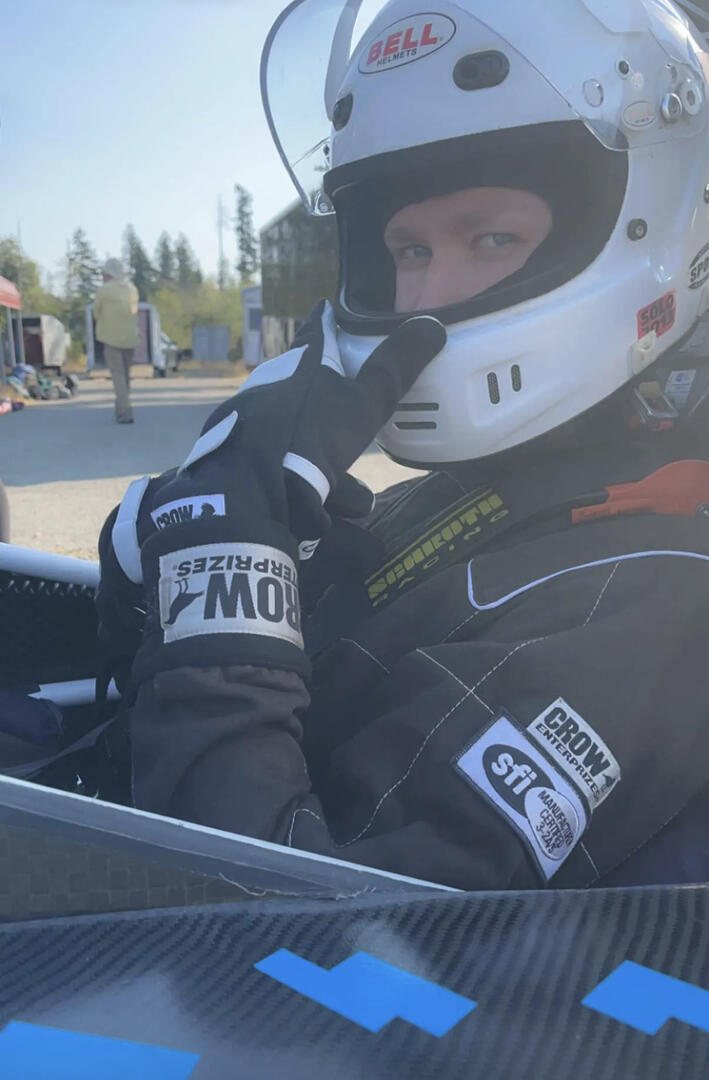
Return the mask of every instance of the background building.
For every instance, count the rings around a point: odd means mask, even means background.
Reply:
[[[336,289],[338,253],[336,217],[310,217],[299,200],[269,223],[261,232],[261,268],[263,303],[262,337],[264,357],[269,359],[287,350],[298,327],[305,319],[313,304],[322,298],[332,298]]]

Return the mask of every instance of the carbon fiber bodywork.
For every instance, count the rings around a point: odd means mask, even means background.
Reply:
[[[237,1077],[284,1078],[427,1077],[572,1080],[701,1080],[709,1074],[709,1033],[671,1019],[652,1037],[582,1006],[582,999],[627,959],[700,987],[709,987],[709,887],[502,894],[446,893],[370,871],[163,820],[15,781],[0,780],[0,899],[5,925],[0,928],[0,1022],[19,1021],[161,1046],[200,1055],[193,1080],[230,1080]],[[441,1039],[396,1018],[375,1034],[255,970],[254,965],[283,948],[328,970],[360,950],[475,1001],[478,1006]]]

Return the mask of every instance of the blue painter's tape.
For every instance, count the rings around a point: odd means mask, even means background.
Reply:
[[[432,982],[383,961],[364,952],[357,953],[328,971],[284,949],[280,949],[255,965],[257,970],[372,1032],[378,1031],[395,1018],[401,1018],[435,1037],[442,1037],[475,1008],[476,1003]]]
[[[625,961],[581,1002],[586,1006],[649,1035],[655,1035],[669,1019],[676,1019],[709,1034],[709,991],[673,977],[666,975],[630,961]]]
[[[121,1080],[128,1078],[156,1080],[188,1080],[199,1060],[199,1055],[143,1044],[85,1034],[26,1023],[10,1022],[0,1034],[0,1075],[25,1080]]]

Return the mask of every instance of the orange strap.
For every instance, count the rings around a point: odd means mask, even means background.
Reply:
[[[652,512],[660,514],[694,517],[700,505],[709,505],[709,462],[698,460],[686,460],[669,464],[640,481],[607,487],[608,499],[601,504],[578,508],[572,511],[572,522],[576,524],[595,518],[614,516],[626,513]]]

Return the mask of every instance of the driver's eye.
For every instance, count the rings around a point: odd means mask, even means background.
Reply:
[[[491,248],[500,248],[515,243],[519,238],[515,235],[510,233],[500,232],[494,232],[478,237],[475,242],[475,246]]]
[[[404,260],[412,260],[426,258],[430,257],[431,253],[431,249],[423,245],[413,244],[400,249],[397,253],[397,258]]]

